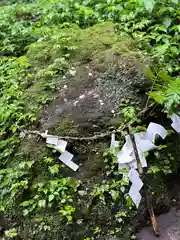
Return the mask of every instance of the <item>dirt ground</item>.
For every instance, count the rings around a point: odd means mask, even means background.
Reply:
[[[152,227],[150,226],[143,229],[137,234],[138,240],[157,240],[155,239],[164,240],[179,240],[180,238],[180,211],[175,208],[172,208],[168,213],[161,215],[157,218],[159,229],[160,235],[157,239],[157,237],[153,235]]]

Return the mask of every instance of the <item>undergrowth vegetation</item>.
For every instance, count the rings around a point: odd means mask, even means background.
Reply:
[[[0,209],[5,212],[9,222],[19,220],[30,216],[34,219],[40,218],[45,227],[44,231],[49,230],[42,217],[44,210],[47,214],[57,212],[61,216],[63,224],[71,225],[74,220],[73,216],[76,212],[76,194],[80,182],[70,177],[64,177],[59,166],[51,157],[47,151],[43,157],[41,166],[44,171],[44,176],[38,178],[36,172],[40,160],[35,158],[32,162],[27,158],[23,160],[23,155],[19,149],[21,144],[20,135],[23,129],[36,124],[37,117],[41,107],[53,100],[54,93],[62,87],[65,74],[71,76],[75,65],[90,61],[95,57],[97,46],[105,51],[107,46],[111,46],[115,38],[128,37],[136,47],[136,53],[149,58],[153,69],[146,69],[145,73],[152,80],[153,85],[148,98],[162,106],[162,111],[169,114],[176,111],[180,101],[180,80],[179,76],[180,70],[180,4],[178,0],[84,0],[62,0],[16,1],[10,0],[0,2],[0,117]],[[111,199],[115,206],[127,190],[128,183],[121,180],[116,180],[117,171],[115,162],[110,162],[108,152],[104,155],[107,166],[106,174],[112,178],[100,186],[97,184],[92,191],[93,198],[98,198],[105,204]],[[92,37],[88,29],[96,24],[106,22],[106,26],[114,24],[116,36],[110,31],[109,38],[103,38],[103,30],[100,37],[96,36],[95,30],[89,49],[84,40]],[[115,213],[116,222],[123,224],[134,214],[131,201],[126,199],[126,209]],[[9,236],[13,238],[16,234],[16,228],[10,224],[12,228],[12,235],[9,229]],[[150,169],[154,172],[158,171],[155,167]],[[95,236],[99,234],[97,229]],[[166,172],[170,171],[167,166]]]

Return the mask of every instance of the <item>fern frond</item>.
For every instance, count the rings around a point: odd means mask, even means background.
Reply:
[[[155,91],[153,91],[149,93],[149,97],[153,99],[159,104],[164,104],[165,110],[167,112],[173,112],[177,107],[180,103],[180,78],[175,79],[175,80],[168,78],[169,83],[165,86],[155,84]]]

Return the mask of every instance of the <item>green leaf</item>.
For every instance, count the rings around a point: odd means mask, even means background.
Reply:
[[[70,215],[67,216],[68,221],[72,221],[72,216]]]
[[[163,21],[164,26],[167,28],[170,26],[172,21],[170,17],[166,16]]]
[[[151,92],[149,93],[149,97],[155,100],[158,104],[162,104],[166,99],[166,97],[162,95],[162,92],[161,91],[157,91],[155,92]]]
[[[169,44],[162,44],[164,45],[160,45],[155,48],[157,55],[161,55],[160,56],[164,55],[168,48],[169,48]]]
[[[119,193],[119,192],[114,190],[111,190],[110,193],[114,201],[116,201],[117,197],[118,199]]]
[[[50,196],[49,194],[48,201],[51,202],[54,198],[55,196],[52,194]]]
[[[179,0],[171,0],[173,3],[178,4]]]
[[[25,209],[23,212],[23,216],[27,216],[29,213],[28,209]]]
[[[158,82],[162,82],[167,83],[171,82],[173,80],[171,76],[169,75],[168,74],[166,71],[160,70],[162,71],[159,71],[157,75],[158,75]]]
[[[80,182],[79,182],[74,178],[69,178],[69,182],[68,180],[70,186],[75,190],[80,184]]]
[[[10,229],[5,231],[5,235],[11,239],[13,239],[14,238],[18,235],[17,230],[16,228],[12,228]]]
[[[153,9],[156,3],[154,0],[143,0],[144,5],[147,11],[152,12]]]
[[[122,185],[120,189],[123,194],[125,191],[125,187],[123,186]]]
[[[50,173],[53,175],[58,173],[59,171],[59,166],[60,165],[56,164],[50,167],[49,168]]]
[[[66,199],[62,199],[61,202],[61,203],[65,203],[66,201]]]
[[[42,160],[46,163],[52,163],[53,162],[53,158],[49,157],[46,157]]]
[[[28,200],[30,201],[25,201],[20,204],[20,206],[26,207],[34,203],[34,200]]]
[[[45,200],[39,200],[38,205],[40,208],[45,208],[46,202]]]

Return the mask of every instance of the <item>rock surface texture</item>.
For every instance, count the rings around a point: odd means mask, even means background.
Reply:
[[[164,214],[160,216],[157,218],[159,227],[160,235],[160,237],[158,238],[153,235],[152,229],[151,227],[147,227],[142,230],[137,236],[139,240],[157,240],[155,239],[164,240],[179,240],[180,238],[180,212],[177,210],[173,208],[171,211],[166,214]]]
[[[101,131],[103,126],[111,125],[111,120],[115,114],[119,113],[120,102],[131,100],[133,106],[143,106],[145,93],[151,86],[151,81],[146,78],[142,71],[141,59],[130,51],[128,53],[130,39],[126,40],[126,46],[124,41],[115,32],[114,24],[109,23],[104,24],[100,24],[84,31],[84,35],[78,34],[78,31],[81,33],[82,30],[77,30],[75,35],[76,39],[80,46],[74,55],[75,61],[79,61],[81,63],[76,62],[76,67],[68,71],[63,78],[63,83],[56,94],[55,99],[45,110],[39,118],[42,131],[43,129],[50,129],[58,125],[63,118],[67,118],[74,123],[78,127],[80,131],[88,128],[88,131],[97,132],[99,126]],[[93,39],[99,43],[94,45]],[[86,57],[88,53],[90,57]]]

